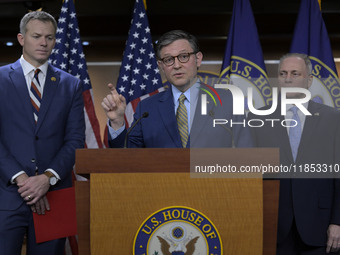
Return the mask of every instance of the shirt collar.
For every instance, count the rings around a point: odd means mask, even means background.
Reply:
[[[292,104],[287,104],[286,108],[287,112],[293,107],[296,105]],[[309,101],[308,102],[301,104],[307,109],[308,109]],[[299,108],[298,109],[299,111]]]
[[[179,98],[182,93],[183,93],[190,104],[192,98],[194,101],[196,97],[197,98],[199,93],[200,81],[198,78],[197,80],[194,85],[193,85],[187,90],[184,93],[177,89],[175,86],[171,85],[173,95],[174,99],[174,102],[177,102]]]
[[[24,59],[23,54],[20,59],[21,67],[22,65],[23,72],[25,76],[37,68],[32,65],[27,61]],[[47,60],[44,64],[38,67],[41,70],[39,71],[45,75],[43,76],[46,76],[48,67],[48,62]]]

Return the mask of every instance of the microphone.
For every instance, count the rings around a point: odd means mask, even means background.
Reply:
[[[232,130],[224,125],[218,125],[229,132],[231,136],[232,148],[235,148],[235,144]],[[214,111],[212,110],[209,111],[209,116],[213,118],[214,118]]]
[[[128,136],[130,133],[134,128],[143,118],[147,118],[149,115],[149,113],[148,112],[144,112],[141,117],[137,119],[129,129],[126,134],[125,136],[124,143],[124,148],[127,148],[127,144]]]

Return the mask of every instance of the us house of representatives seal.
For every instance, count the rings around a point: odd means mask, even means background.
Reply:
[[[192,208],[181,206],[165,207],[157,211],[148,217],[141,225],[136,234],[133,245],[133,254],[136,255],[219,255],[223,254],[222,242],[218,231],[212,222],[202,213]]]

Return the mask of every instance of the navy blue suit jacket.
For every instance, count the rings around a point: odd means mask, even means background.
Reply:
[[[336,178],[321,178],[326,176],[319,174],[320,178],[293,178],[297,175],[292,174],[290,178],[282,178],[280,181],[280,195],[278,229],[278,243],[282,242],[289,232],[294,217],[298,231],[302,239],[306,244],[316,246],[325,246],[327,241],[327,229],[330,223],[340,225],[340,180]],[[280,147],[280,164],[288,166],[296,164],[297,166],[306,164],[310,167],[312,163],[330,165],[339,164],[340,152],[340,112],[330,107],[310,101],[308,108],[312,115],[306,118],[295,164],[294,162],[288,136],[287,129],[276,122],[274,129],[268,121],[262,128],[255,127],[251,129],[254,140],[255,147]],[[267,118],[284,120],[284,116],[280,115],[279,107],[271,116],[258,116],[251,114],[247,115],[249,119],[263,119]],[[299,177],[311,177],[305,175]]]
[[[34,176],[37,167],[40,174],[50,167],[59,174],[61,180],[50,189],[60,189],[72,186],[71,174],[75,160],[75,149],[84,147],[85,131],[82,92],[82,85],[80,80],[50,65],[48,68],[37,125],[34,121],[32,107],[25,78],[19,60],[14,63],[0,68],[0,192],[0,210],[16,210],[24,201],[19,195],[17,185],[10,183],[11,178],[20,171],[24,171],[30,176]]]
[[[215,106],[212,100],[207,107],[207,115],[201,115],[201,100],[199,96],[194,118],[190,133],[190,141],[186,147],[206,148],[211,147],[232,147],[233,142],[238,147],[252,147],[251,136],[248,127],[243,128],[243,124],[234,125],[234,127],[230,127],[230,120],[240,123],[246,120],[244,116],[233,116],[232,111],[232,97],[230,91],[222,90],[217,90],[222,100],[223,106],[219,105]],[[150,148],[182,148],[182,145],[178,129],[174,107],[173,97],[171,88],[166,90],[141,101],[138,105],[134,117],[134,121],[140,118],[144,112],[148,112],[149,116],[141,120],[131,131],[128,137],[127,143],[127,147]],[[123,146],[126,133],[126,130],[115,139],[109,141],[109,146],[115,148]],[[213,119],[224,119],[228,120],[228,124],[224,125],[218,125],[213,128]]]

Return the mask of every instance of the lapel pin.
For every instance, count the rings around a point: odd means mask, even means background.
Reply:
[[[51,81],[55,82],[56,80],[56,78],[55,77],[51,77]]]
[[[316,116],[320,116],[320,114],[321,113],[317,112],[313,115]]]

